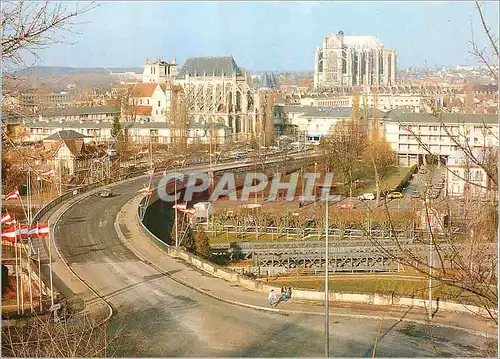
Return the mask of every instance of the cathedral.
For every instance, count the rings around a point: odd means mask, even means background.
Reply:
[[[189,113],[189,121],[204,124],[216,123],[230,128],[234,139],[241,140],[249,138],[251,133],[255,132],[256,117],[258,116],[255,105],[256,99],[251,83],[251,79],[245,70],[238,67],[233,57],[192,57],[186,59],[180,71],[174,58],[170,63],[159,59],[153,63],[145,60],[143,75],[143,83],[169,83],[173,85],[179,85],[183,91],[183,97],[186,102]]]

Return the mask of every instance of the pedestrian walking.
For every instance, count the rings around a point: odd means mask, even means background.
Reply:
[[[289,286],[286,290],[286,296],[289,300],[291,298],[292,294],[292,288],[290,287]]]
[[[268,298],[270,306],[274,306],[276,301],[276,295],[274,291],[275,290],[271,290],[271,292],[269,294]]]

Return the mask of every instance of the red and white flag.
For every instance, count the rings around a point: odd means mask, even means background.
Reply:
[[[2,239],[4,239],[11,242],[15,242],[18,235],[18,232],[15,226],[8,228],[2,230]]]
[[[196,214],[196,209],[194,208],[191,208],[187,209],[180,209],[180,211],[186,214],[193,216]]]
[[[49,231],[50,229],[48,223],[38,223],[37,228],[38,226],[38,236],[49,236]]]
[[[38,237],[38,226],[36,225],[32,225],[28,232],[28,234],[31,238],[35,238],[34,239]]]
[[[185,202],[180,202],[182,203],[178,203],[176,204],[171,208],[181,210],[186,210],[187,208],[187,204],[189,203]]]
[[[138,192],[143,194],[146,195],[151,195],[153,192],[153,190],[149,188],[145,187],[138,191]]]
[[[18,234],[21,238],[22,239],[28,239],[28,235],[29,231],[28,230],[28,226],[25,224],[21,224],[23,225],[18,226]]]
[[[5,212],[2,212],[2,216],[1,221],[2,224],[7,224],[11,223],[12,219],[12,218],[8,212],[7,211],[3,211]]]
[[[46,172],[40,173],[41,176],[54,176],[56,173],[54,169],[52,169]]]
[[[9,192],[6,196],[6,200],[20,200],[20,196],[19,192],[17,188],[16,187],[13,191]]]

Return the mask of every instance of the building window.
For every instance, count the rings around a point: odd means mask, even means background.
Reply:
[[[159,99],[158,101],[158,107],[162,106],[161,105],[161,101]]]
[[[147,105],[149,105],[149,98],[147,101]]]

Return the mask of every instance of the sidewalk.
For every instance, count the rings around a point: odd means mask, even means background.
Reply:
[[[154,244],[144,235],[136,218],[136,210],[141,198],[139,195],[127,203],[118,214],[115,225],[119,236],[132,251],[145,262],[176,281],[210,296],[229,303],[287,315],[301,314],[324,315],[324,303],[293,299],[293,292],[291,300],[281,303],[275,308],[270,307],[267,301],[267,294],[250,291],[222,279],[217,278],[198,270],[179,259],[171,258]],[[428,323],[425,308],[386,306],[330,301],[330,313],[331,317],[340,316],[374,319],[414,321],[422,324]],[[491,321],[467,314],[461,313],[438,311],[431,324],[463,330],[471,333],[497,337],[497,329]]]

